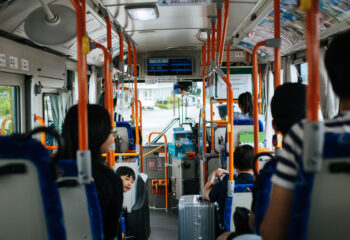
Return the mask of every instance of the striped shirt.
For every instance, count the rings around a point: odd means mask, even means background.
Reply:
[[[290,131],[286,136],[283,141],[283,148],[275,153],[278,161],[276,172],[272,178],[272,182],[284,188],[290,189],[294,188],[300,162],[302,158],[303,150],[303,145],[304,133],[303,128],[305,121],[305,119],[292,127]],[[350,110],[349,112],[345,112],[339,115],[333,119],[329,119],[324,121],[324,133],[350,133]]]

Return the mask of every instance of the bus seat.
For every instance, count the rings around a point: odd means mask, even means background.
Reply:
[[[62,209],[58,191],[56,183],[54,179],[51,160],[46,149],[40,143],[33,139],[25,140],[14,139],[13,137],[0,137],[0,201],[0,238],[12,240],[17,239],[53,240],[66,239]]]
[[[134,137],[131,125],[127,122],[116,122],[117,132],[121,139],[121,143],[120,150],[121,152],[125,152],[128,150],[135,150],[135,144]]]
[[[289,239],[340,239],[348,239],[350,232],[349,224],[350,220],[349,204],[350,200],[350,192],[348,188],[343,188],[344,184],[350,182],[350,134],[326,134],[324,144],[322,167],[321,171],[316,173],[305,173],[302,163],[297,177],[292,208],[292,213],[289,230]]]
[[[259,229],[268,208],[269,203],[270,199],[270,196],[272,185],[271,179],[276,169],[276,164],[277,164],[276,160],[271,159],[270,161],[266,162],[266,163],[263,168],[259,173],[259,184],[258,182],[256,186],[257,187],[256,191],[255,209],[254,228],[254,232],[258,234],[259,233]]]
[[[68,239],[82,239],[103,240],[103,229],[101,212],[96,189],[94,182],[84,185],[79,184],[78,179],[76,160],[60,160],[58,166],[61,175],[57,181],[62,204],[65,223]]]
[[[144,173],[140,173],[137,177],[136,183],[134,187],[136,190],[135,195],[136,193],[136,201],[132,208],[130,213],[128,213],[128,220],[127,224],[128,228],[128,236],[132,236],[136,239],[148,239],[150,232],[150,215],[149,210],[148,193],[146,187],[147,180],[148,176]]]
[[[244,207],[248,209],[250,209],[251,208],[252,196],[251,192],[253,188],[254,184],[236,184],[234,190],[233,198],[226,197],[226,201],[225,205],[224,222],[226,231],[229,231],[234,232],[235,228],[233,220],[233,215],[236,208],[237,207]]]

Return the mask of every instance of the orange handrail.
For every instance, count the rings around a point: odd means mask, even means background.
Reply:
[[[207,48],[206,54],[207,56],[207,61],[206,65],[209,66],[210,66],[210,62],[211,56],[210,57],[211,51],[211,34],[209,33],[207,37],[207,46],[206,44]]]
[[[166,182],[165,191],[166,209],[168,209],[168,174],[167,160],[168,150],[167,139],[166,135],[162,132],[151,132],[149,135],[148,140],[149,144],[151,141],[151,137],[153,134],[162,135],[164,137],[164,141],[165,145],[164,144],[165,154],[165,166],[164,164],[165,170],[165,178]]]
[[[253,113],[254,133],[254,155],[258,154],[259,148],[258,143],[259,145],[258,132],[259,132],[258,125],[258,91],[257,87],[258,81],[257,79],[258,75],[258,50],[260,47],[265,45],[265,40],[261,42],[257,43],[253,49],[252,55],[253,75]],[[255,167],[257,172],[259,172],[258,160]]]
[[[139,113],[140,119],[140,127],[141,137],[142,135],[142,105],[141,100],[138,99],[139,111],[141,112]],[[143,146],[141,143],[140,148],[141,164],[141,172],[143,172]]]
[[[220,47],[219,65],[220,67],[222,64],[224,49],[224,47],[226,36],[228,20],[229,8],[229,0],[225,0],[224,5],[224,11],[225,9],[224,16],[224,22],[223,27],[221,40]]]
[[[224,80],[226,83],[228,98],[228,102],[227,106],[229,111],[227,112],[228,116],[228,120],[227,129],[229,144],[229,181],[233,181],[234,179],[234,157],[233,152],[234,152],[233,148],[234,145],[233,140],[234,142],[233,131],[233,123],[234,119],[233,110],[233,93],[232,86],[230,82],[230,44],[228,44],[227,47],[226,52],[227,58],[226,63],[227,61],[226,68],[227,68],[226,81]]]
[[[78,96],[78,118],[79,146],[79,150],[85,151],[88,150],[88,130],[87,107],[88,101],[87,78],[87,52],[83,53],[83,47],[88,49],[88,46],[83,46],[83,38],[86,38],[86,14],[85,16],[86,11],[85,0],[70,0],[76,11],[77,31],[77,45],[78,79],[78,89],[79,87]],[[87,44],[86,41],[84,44]]]
[[[214,150],[214,129],[212,125],[211,127],[211,151],[213,154]],[[212,124],[214,121],[214,117],[213,114],[214,116],[213,109],[213,104],[214,103],[210,102],[210,112],[211,120]],[[211,99],[213,99],[212,97]]]
[[[319,9],[318,0],[312,0],[312,5],[311,9],[307,11],[306,22],[306,30],[307,52],[307,58],[309,74],[308,73],[309,79],[307,91],[307,120],[310,122],[318,122],[318,108],[320,96],[319,93],[319,81],[320,83],[319,74],[319,30],[318,26],[319,22]]]
[[[53,145],[53,146],[46,145],[45,133],[43,131],[41,134],[41,142],[44,147],[49,150],[55,150],[59,148],[57,145]],[[39,121],[41,127],[45,126],[44,120],[39,115],[38,117],[35,113],[34,117],[34,121]]]
[[[137,153],[114,153],[114,156],[121,156],[119,155],[124,156],[129,156],[127,157],[134,156],[139,156],[139,154]],[[106,154],[102,154],[103,157],[106,157],[108,155]]]
[[[215,61],[215,19],[213,19],[212,22],[211,35],[212,33],[212,40],[211,55],[211,60],[214,61]]]
[[[108,56],[109,62],[108,60],[108,65],[105,64],[105,73],[108,78],[105,77],[105,105],[110,114],[111,126],[113,128],[115,127],[114,118],[114,114],[113,93],[113,68],[112,51],[112,33],[111,22],[109,17],[105,17],[107,32],[107,40]],[[107,162],[110,167],[113,167],[115,164],[114,150],[112,150],[108,153]],[[107,91],[108,93],[108,98],[107,95]],[[108,105],[106,104],[108,101]]]
[[[1,126],[1,135],[6,135],[6,130],[5,132],[6,124],[9,120],[13,121],[12,117],[8,117],[4,119]]]
[[[43,118],[34,114],[34,122],[37,121],[41,122],[40,123],[41,128],[42,127],[45,126],[45,123]],[[41,132],[41,141],[42,145],[46,146],[44,145],[46,145],[45,133],[43,132]]]
[[[274,37],[277,38],[281,38],[281,34],[280,23],[281,19],[280,18],[280,0],[274,0]],[[280,47],[276,47],[274,50],[275,58],[274,67],[275,65],[275,88],[281,85],[281,81],[280,77],[281,73],[281,51]]]
[[[124,62],[124,44],[123,46],[124,42],[123,35],[121,31],[118,31],[119,41],[119,52],[120,50],[119,56],[119,60],[120,62]],[[124,71],[124,69],[120,69],[123,71]]]
[[[112,81],[110,78],[109,70],[110,66],[110,55],[109,51],[106,47],[101,44],[94,42],[95,46],[103,51],[104,55],[104,66],[105,86],[105,107],[109,113],[112,126],[110,127],[114,128],[113,123],[114,122],[113,115],[114,110],[113,107],[113,98]],[[115,164],[114,152],[112,149],[111,151],[107,153],[107,162],[109,167],[113,167]]]
[[[137,59],[136,48],[134,44],[133,49],[133,55],[134,73],[135,78],[134,81],[134,95],[135,119],[135,123],[136,129],[135,127],[136,141],[136,147],[137,151],[138,151],[140,147],[139,144],[139,130],[138,125],[139,121],[138,112],[138,99],[137,80]]]

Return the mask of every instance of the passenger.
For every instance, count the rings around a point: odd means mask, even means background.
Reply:
[[[272,123],[273,127],[276,132],[281,132],[284,137],[293,125],[306,117],[306,87],[304,84],[296,83],[285,83],[277,88],[271,101],[271,113],[273,118]],[[253,188],[253,198],[251,210],[249,217],[249,228],[252,233],[254,229],[254,218],[256,202],[256,192],[260,185],[260,181],[258,177]],[[220,239],[230,239],[241,234],[237,229],[235,233],[225,233],[220,236]],[[235,226],[244,226],[244,224],[239,224],[235,222]]]
[[[303,152],[304,131],[303,130],[304,122],[300,122],[294,125],[284,140],[283,149],[276,154],[279,161],[277,165],[277,170],[272,179],[273,185],[270,203],[266,214],[260,229],[260,232],[264,240],[277,239],[286,239],[288,234],[288,229],[290,217],[294,186],[299,167],[299,159],[301,159]],[[325,55],[325,64],[334,92],[340,99],[340,108],[341,114],[334,119],[325,120],[324,127],[324,131],[328,133],[350,133],[349,123],[350,117],[350,86],[349,82],[350,70],[350,59],[346,53],[350,51],[350,31],[348,30],[334,37],[328,48]]]
[[[124,166],[120,166],[116,171],[116,174],[122,179],[123,185],[123,189],[124,193],[125,193],[131,190],[135,181],[135,174],[132,168]]]
[[[224,212],[227,193],[228,175],[228,171],[219,168],[214,171],[210,175],[204,189],[204,195],[205,199],[209,201],[216,202],[219,204],[219,209],[218,213],[219,223],[223,227],[223,216]],[[235,179],[235,184],[250,184],[254,183],[254,179],[252,167],[254,154],[253,151],[253,147],[246,145],[241,145],[235,149],[234,156],[234,161],[238,176]],[[215,178],[216,179],[220,180],[216,183],[214,183]]]
[[[242,112],[234,112],[234,119],[252,119],[253,117],[253,110],[252,97],[251,93],[247,92],[240,94],[238,98],[238,105],[241,111]],[[222,120],[226,120],[225,119],[227,115],[227,105],[225,104],[223,104],[218,106],[219,115]]]
[[[131,190],[133,186],[135,179],[135,173],[132,168],[125,166],[121,166],[116,170],[116,174],[122,179],[123,185],[123,189],[124,193],[125,193]],[[118,227],[117,234],[118,238],[116,239],[125,239],[125,227],[121,226],[123,225],[122,222],[124,219],[124,225],[125,223],[125,216],[124,216],[127,212],[126,208],[125,210],[124,208],[123,211],[125,213],[122,213],[119,221],[118,222],[117,229]]]
[[[251,93],[247,92],[240,94],[238,98],[238,105],[241,111],[242,112],[234,112],[234,119],[252,119],[253,117],[253,108],[252,97]]]
[[[88,104],[88,122],[89,126],[88,133],[88,141],[91,154],[92,171],[96,186],[97,192],[102,214],[104,234],[104,239],[111,240],[115,238],[117,233],[117,224],[121,211],[123,200],[123,184],[121,179],[110,168],[106,166],[106,160],[100,155],[103,153],[108,153],[113,142],[114,134],[111,128],[110,116],[107,110],[103,107],[99,105],[94,105]],[[63,125],[62,134],[65,144],[65,149],[62,157],[68,159],[76,159],[76,153],[78,149],[78,145],[79,141],[78,136],[78,109],[76,104],[75,106],[71,107],[67,114]]]

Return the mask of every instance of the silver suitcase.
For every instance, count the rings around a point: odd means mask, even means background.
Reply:
[[[179,217],[178,226],[179,224],[178,239],[181,240],[215,240],[216,218],[216,214],[217,204],[210,202],[204,200],[203,196],[199,195],[185,195],[180,198],[179,205]]]

